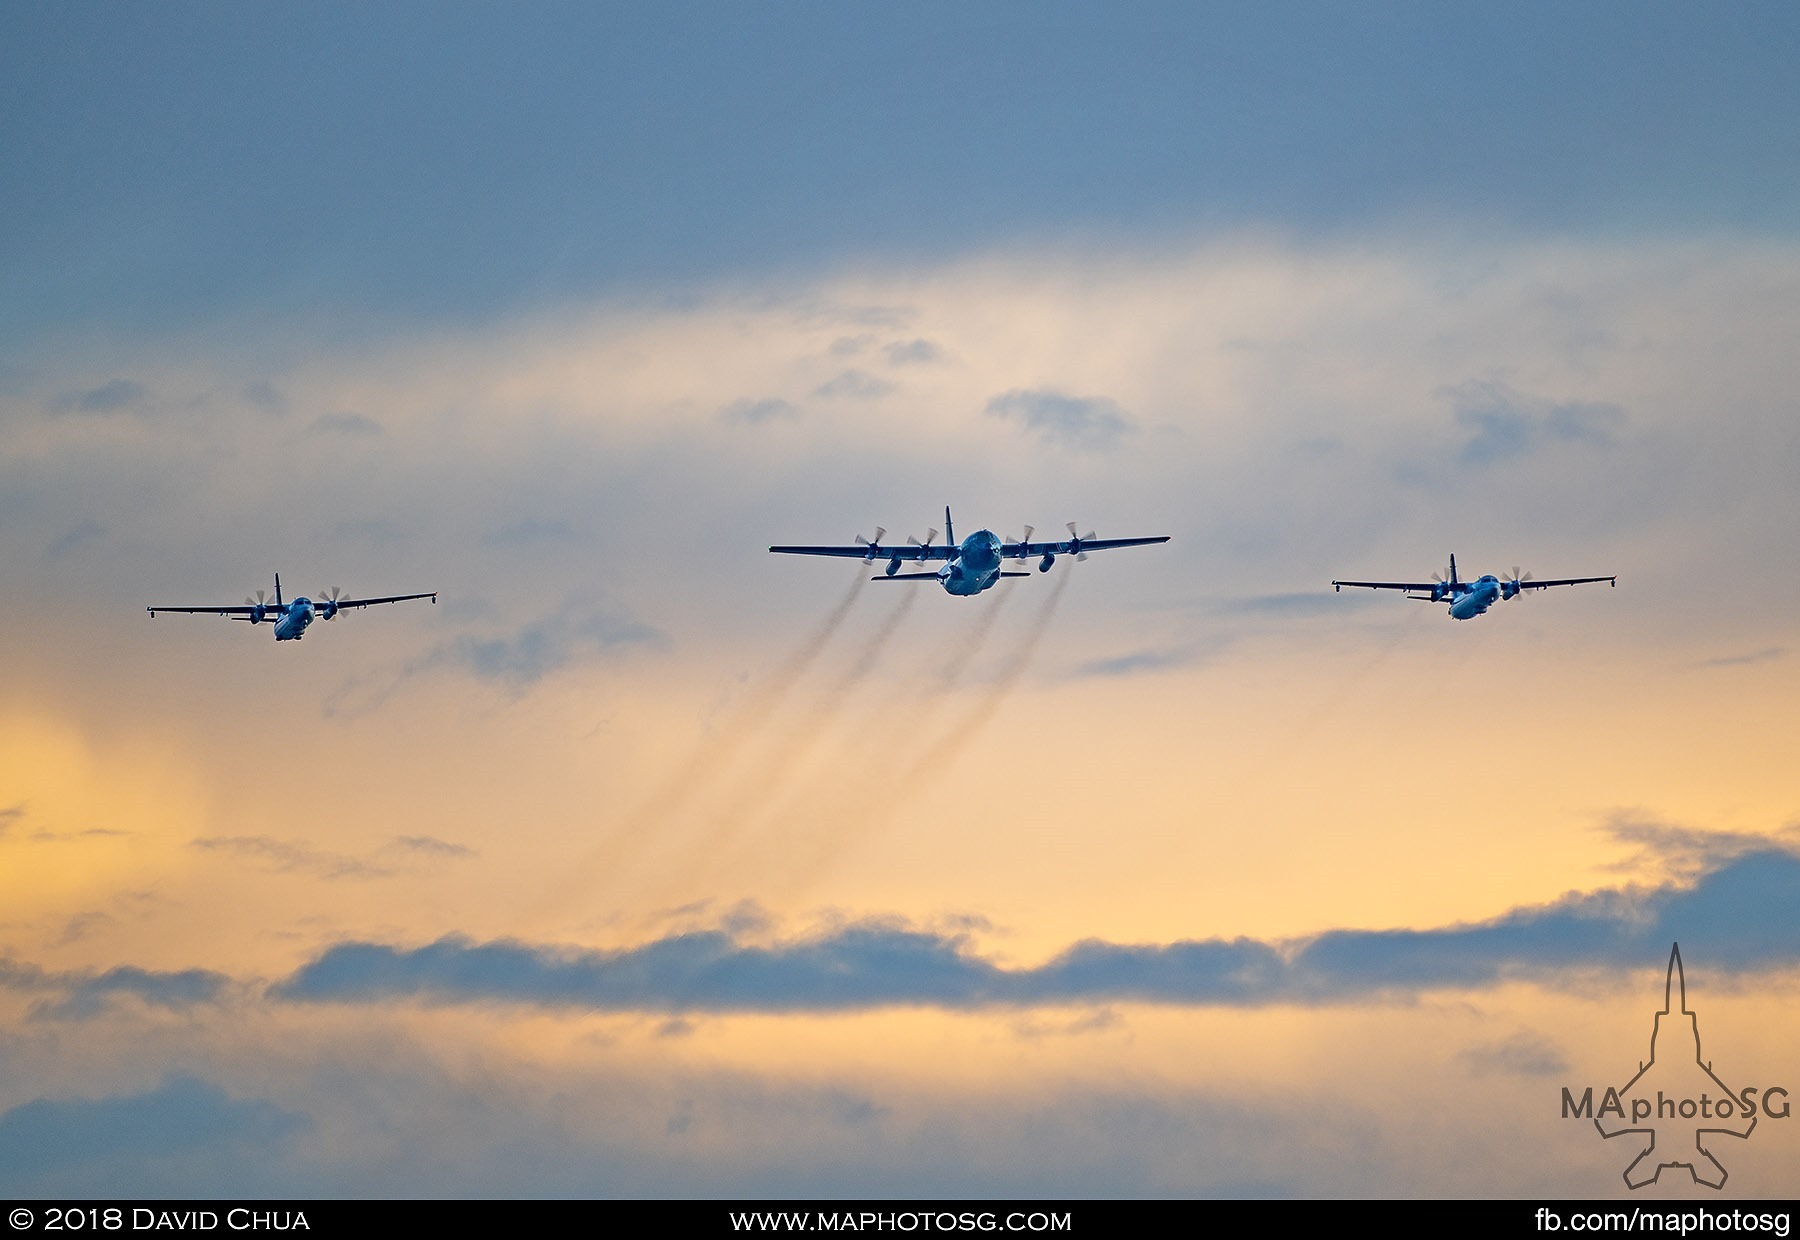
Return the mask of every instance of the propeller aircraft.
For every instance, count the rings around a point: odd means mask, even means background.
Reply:
[[[1075,522],[1068,523],[1070,538],[1052,542],[1031,542],[1032,527],[1026,525],[1021,539],[1004,540],[983,528],[956,542],[950,508],[946,508],[945,543],[935,545],[936,529],[929,530],[923,543],[909,536],[905,546],[883,546],[880,541],[886,531],[878,526],[872,539],[857,535],[855,546],[770,546],[772,553],[858,558],[868,565],[885,559],[885,573],[870,580],[937,581],[951,595],[972,596],[992,587],[1002,578],[1030,576],[1029,572],[1003,568],[1009,560],[1021,566],[1036,558],[1038,572],[1047,572],[1059,555],[1084,560],[1091,551],[1168,542],[1169,536],[1111,539],[1097,539],[1093,533],[1079,536]],[[923,563],[944,560],[943,565],[933,571],[899,572],[902,563]]]
[[[1486,574],[1469,583],[1459,579],[1455,558],[1451,555],[1448,578],[1432,573],[1433,580],[1428,582],[1332,581],[1337,593],[1346,586],[1376,589],[1401,590],[1416,601],[1449,602],[1448,615],[1457,620],[1471,619],[1484,613],[1497,601],[1509,601],[1528,591],[1560,586],[1604,582],[1616,587],[1616,576],[1605,576],[1544,580],[1534,580],[1529,572],[1522,574],[1516,566],[1508,579]]]
[[[343,598],[334,586],[316,601],[300,595],[288,602],[283,602],[280,578],[276,573],[273,601],[266,601],[262,590],[242,605],[218,606],[151,606],[146,608],[153,618],[160,612],[214,614],[255,624],[272,621],[275,641],[302,640],[306,628],[316,619],[331,621],[344,610],[425,598],[437,603],[437,593],[433,592],[362,599]]]

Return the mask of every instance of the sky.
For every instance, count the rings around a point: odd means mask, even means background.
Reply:
[[[1800,791],[1794,784],[1800,361],[1800,18],[1790,6],[1622,4],[367,4],[75,4],[12,5],[0,45],[0,319],[0,1191],[31,1197],[1613,1197],[1657,1201],[1790,1195],[1800,1134],[1783,1101],[1800,1087]],[[1746,1136],[1704,1138],[1729,1178],[1713,1189],[1679,1166],[1628,1188],[1642,1138],[1603,1135],[1563,1103],[1695,1053],[1666,984],[1676,942],[1702,1056],[1758,1121]],[[941,534],[947,506],[959,532],[1169,536],[962,597],[766,547]],[[265,629],[145,608],[238,603],[280,574],[284,595],[439,593],[340,617],[278,647]],[[1473,622],[1332,580],[1419,580],[1459,571],[1618,578],[1507,601]]]

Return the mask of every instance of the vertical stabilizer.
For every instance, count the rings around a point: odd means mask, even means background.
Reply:
[[[283,605],[279,573],[277,571],[274,577],[274,591],[275,603],[278,609]]]
[[[1458,576],[1455,558],[1453,552],[1450,557],[1449,577],[1449,581],[1453,586],[1458,584]]]
[[[954,529],[951,517],[950,507],[946,505],[946,542],[949,547],[954,548],[958,545],[954,535]]]
[[[1688,1012],[1685,996],[1685,981],[1678,943],[1674,943],[1672,948],[1666,984],[1664,1012]]]

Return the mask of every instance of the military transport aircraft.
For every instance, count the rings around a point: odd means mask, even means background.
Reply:
[[[1521,574],[1516,566],[1508,579],[1485,574],[1472,582],[1460,581],[1454,555],[1451,555],[1448,578],[1434,574],[1430,582],[1332,581],[1339,593],[1344,586],[1405,591],[1408,597],[1421,601],[1449,603],[1448,613],[1453,619],[1466,620],[1483,614],[1497,601],[1510,600],[1529,590],[1604,581],[1616,587],[1616,576],[1604,576],[1534,581],[1530,573]]]
[[[274,601],[265,601],[262,590],[242,605],[220,606],[151,606],[146,608],[153,617],[159,612],[215,614],[256,624],[272,620],[275,641],[300,640],[309,624],[315,619],[332,620],[343,610],[427,598],[436,604],[437,593],[433,592],[362,599],[341,598],[336,586],[315,601],[300,595],[290,602],[283,602],[280,579],[276,573]]]
[[[964,596],[976,595],[996,584],[1001,578],[1030,576],[1026,571],[1005,571],[1002,566],[1008,559],[1022,565],[1035,558],[1039,572],[1047,572],[1059,555],[1071,555],[1083,561],[1091,551],[1168,542],[1169,536],[1098,540],[1092,533],[1081,537],[1074,522],[1069,523],[1070,539],[1052,542],[1031,542],[1032,527],[1026,525],[1022,539],[1004,541],[988,530],[978,530],[957,544],[950,512],[946,507],[946,543],[933,544],[937,531],[931,529],[923,543],[909,537],[905,546],[883,547],[879,541],[886,531],[878,526],[871,540],[858,535],[854,546],[770,546],[772,553],[858,558],[869,564],[886,559],[885,573],[870,580],[937,580],[949,594]],[[903,562],[945,561],[942,567],[930,572],[898,572]]]

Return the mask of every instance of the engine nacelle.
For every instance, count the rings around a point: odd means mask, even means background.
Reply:
[[[1504,581],[1502,585],[1502,599],[1509,601],[1522,592],[1522,587],[1518,581]]]
[[[897,555],[890,559],[885,570],[885,575],[889,577],[895,576],[901,564],[901,560]]]
[[[1038,567],[1038,572],[1047,572],[1055,562],[1055,554],[1047,552],[1040,561]]]
[[[329,621],[334,618],[339,611],[338,604],[334,601],[326,601],[322,606],[320,610],[321,619]]]
[[[260,605],[253,606],[249,614],[249,620],[253,625],[262,623],[266,617],[266,608]]]

